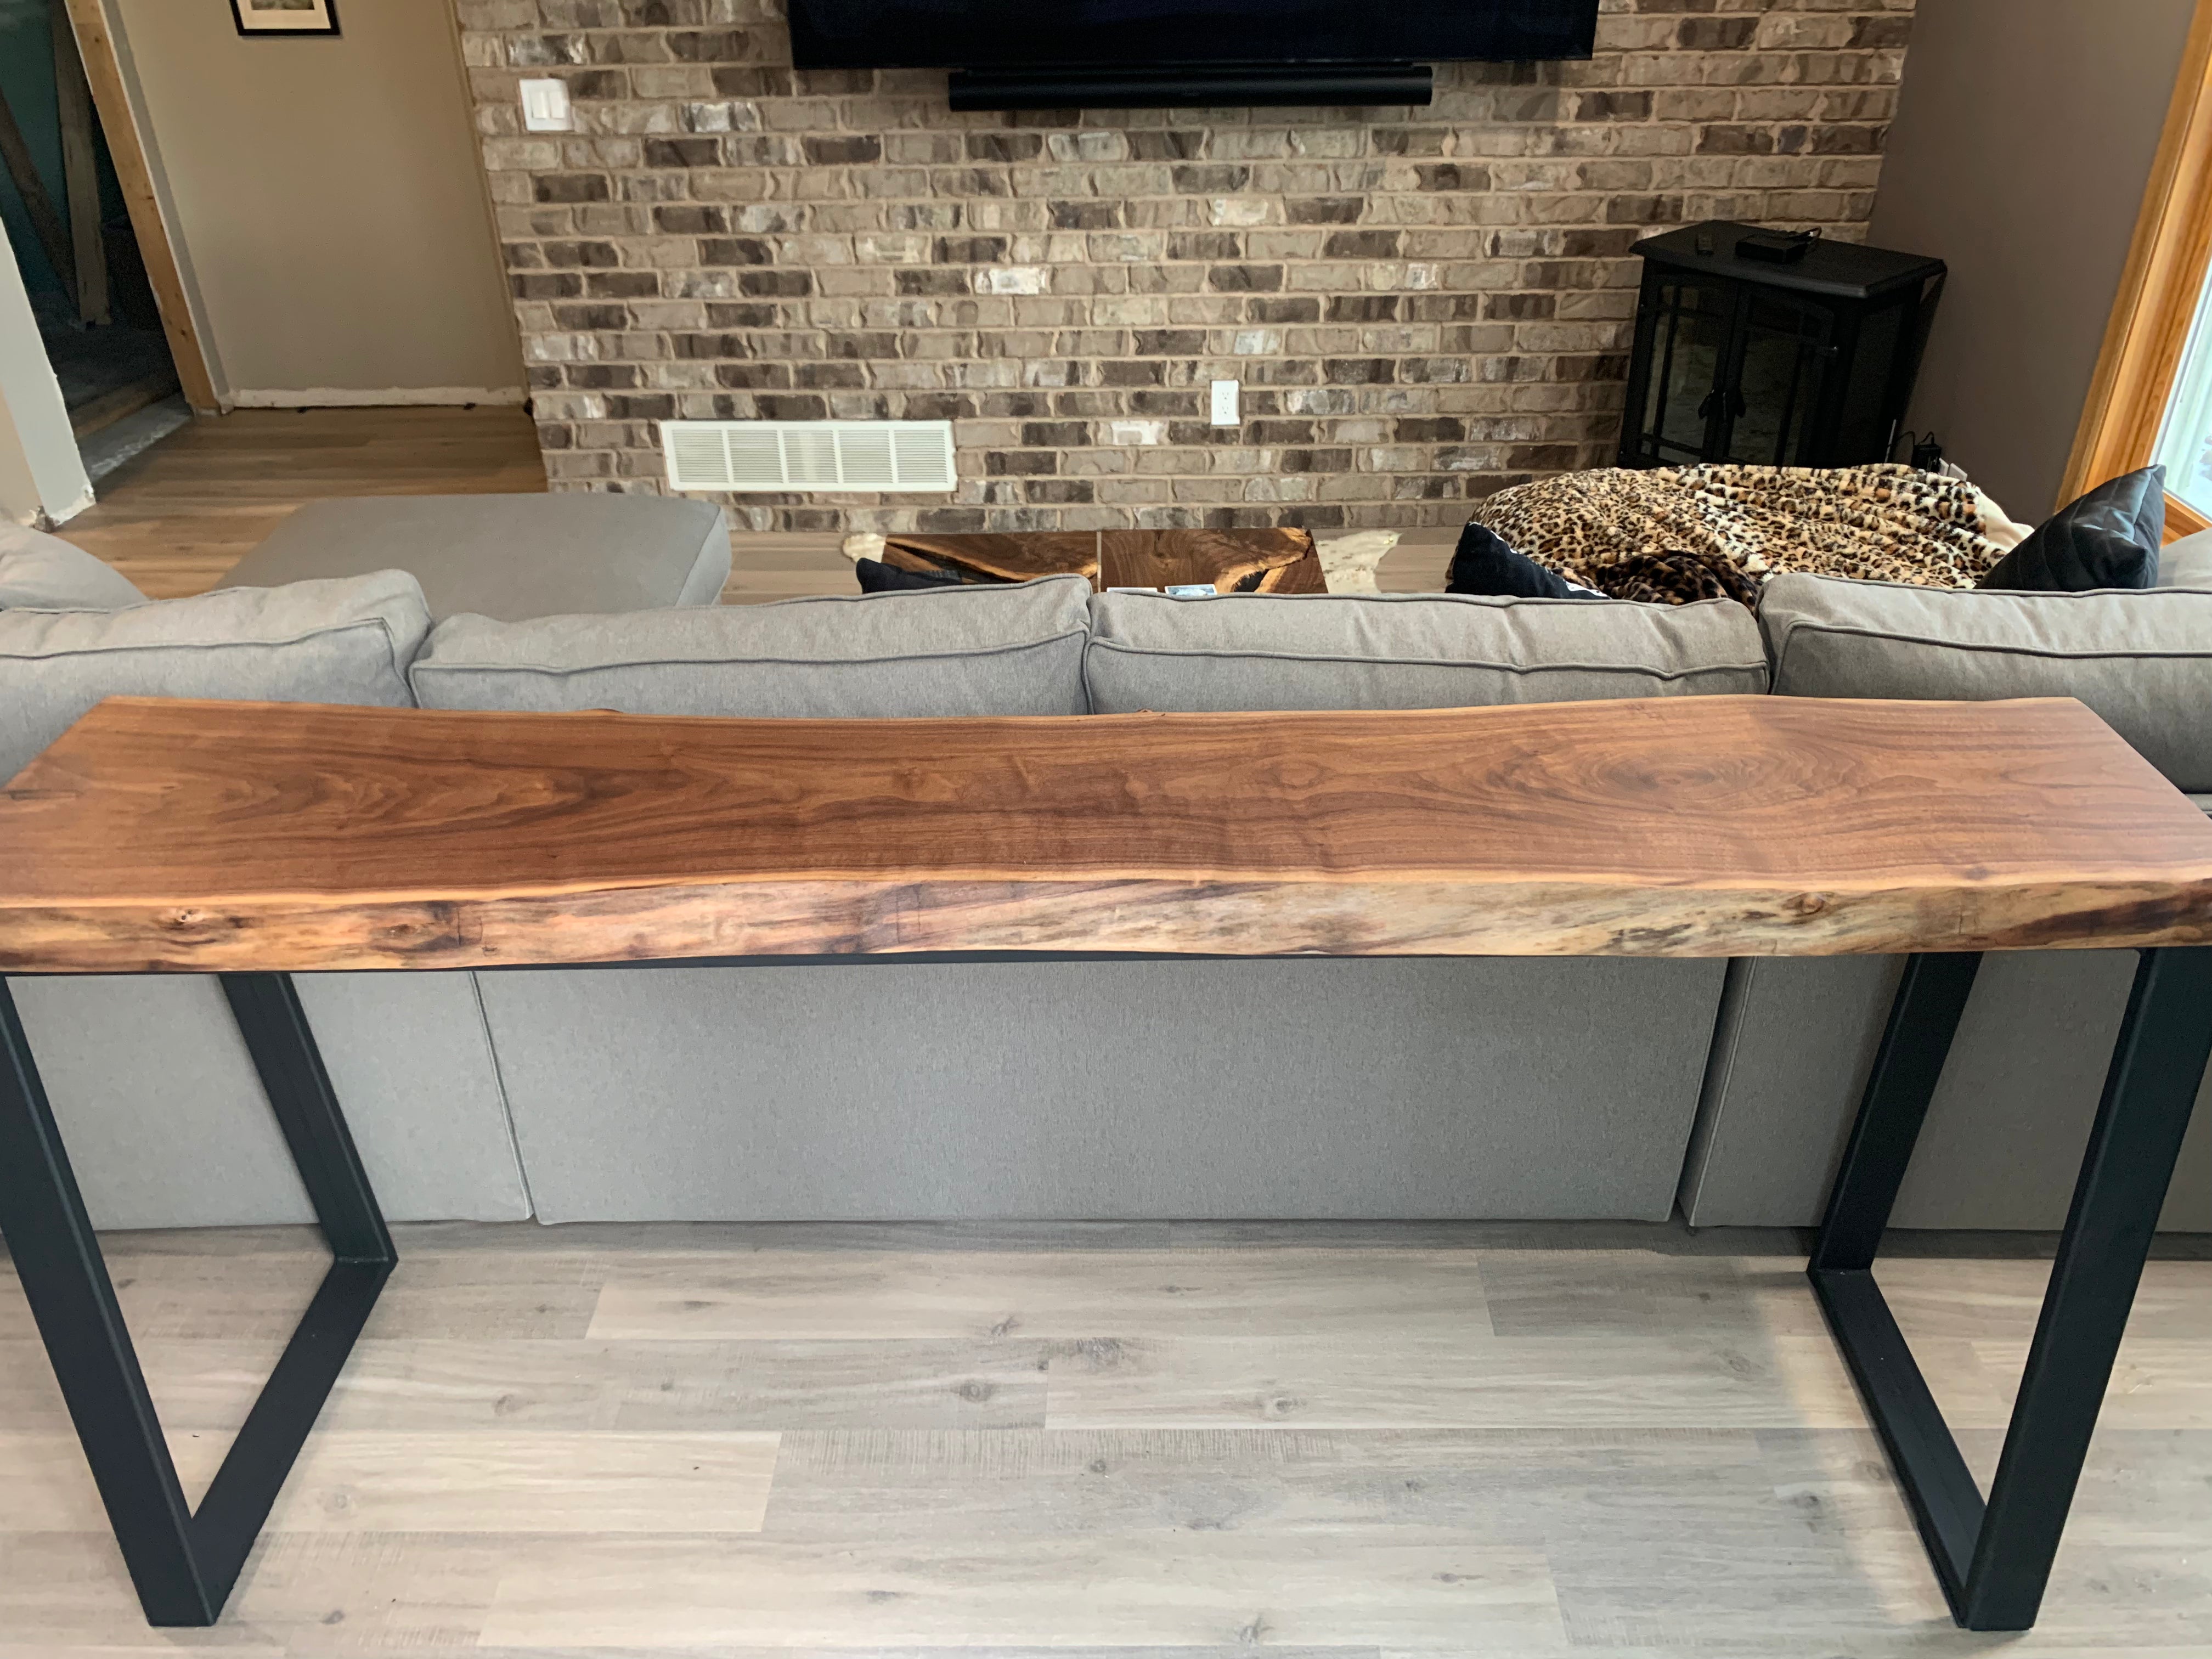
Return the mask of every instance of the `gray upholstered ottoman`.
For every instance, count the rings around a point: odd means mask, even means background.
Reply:
[[[433,618],[469,612],[513,622],[545,616],[616,612],[714,605],[728,574],[731,557],[727,521],[721,508],[704,502],[641,495],[563,494],[342,498],[315,501],[296,510],[230,572],[222,586],[273,586],[305,579],[354,576],[386,568],[404,569],[418,579]]]

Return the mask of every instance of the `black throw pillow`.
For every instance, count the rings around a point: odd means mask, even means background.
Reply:
[[[2078,592],[2112,588],[2148,588],[2156,585],[2165,520],[2164,468],[2154,465],[2108,482],[2063,508],[2005,556],[1980,582],[1981,588],[2051,592]]]
[[[859,584],[863,593],[931,589],[963,585],[959,574],[951,571],[912,571],[864,557],[854,561]]]
[[[1458,594],[1557,599],[1602,597],[1577,587],[1515,550],[1488,527],[1471,522],[1463,528],[1449,569],[1446,592]]]

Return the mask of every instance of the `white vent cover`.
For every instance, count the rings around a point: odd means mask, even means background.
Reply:
[[[672,421],[660,423],[669,484],[674,489],[713,492],[806,491],[951,492],[957,485],[951,422],[940,421]]]

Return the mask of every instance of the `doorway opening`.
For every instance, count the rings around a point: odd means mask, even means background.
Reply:
[[[89,477],[94,482],[182,426],[191,418],[124,187],[99,116],[66,0],[0,0],[0,215]]]

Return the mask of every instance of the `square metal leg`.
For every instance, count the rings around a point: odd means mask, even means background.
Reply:
[[[186,1502],[11,996],[0,979],[0,1224],[149,1622],[155,1626],[208,1626],[216,1620],[290,1467],[398,1258],[289,975],[223,975],[224,988],[335,1259],[195,1514]]]
[[[2197,1094],[2212,1054],[2212,946],[2142,951],[1995,1478],[1985,1503],[1872,1276],[1872,1264],[1979,963],[1977,956],[1919,956],[1909,962],[1808,1269],[1814,1288],[1907,1498],[1956,1622],[1971,1630],[2021,1631],[2033,1625]]]

